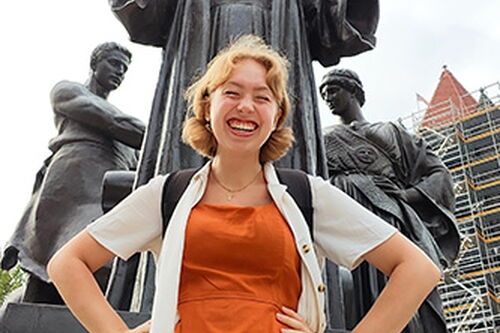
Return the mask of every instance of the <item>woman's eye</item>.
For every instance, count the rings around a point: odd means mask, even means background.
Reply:
[[[271,101],[271,99],[267,96],[257,96],[257,99],[264,101]]]
[[[225,91],[224,94],[227,95],[231,95],[236,96],[239,94],[235,91]]]

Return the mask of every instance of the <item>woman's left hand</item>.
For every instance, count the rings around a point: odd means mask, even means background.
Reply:
[[[288,328],[282,328],[281,331],[283,333],[314,333],[308,326],[303,318],[299,314],[292,310],[286,307],[281,307],[283,313],[277,313],[277,319],[282,323],[290,327]]]

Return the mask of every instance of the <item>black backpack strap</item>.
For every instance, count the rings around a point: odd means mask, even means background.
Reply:
[[[162,207],[163,229],[162,233],[164,236],[174,210],[182,195],[185,191],[190,181],[193,176],[200,168],[194,168],[192,169],[188,169],[176,171],[169,174],[166,179],[163,187],[162,198]]]
[[[302,171],[293,169],[278,168],[276,169],[279,181],[288,187],[287,191],[292,197],[299,207],[306,221],[310,231],[311,237],[313,239],[313,216],[312,197],[310,183],[307,174]],[[193,168],[172,172],[165,181],[162,194],[162,207],[163,229],[163,235],[164,235],[171,217],[176,206],[187,187],[191,178],[199,169]]]
[[[300,170],[293,169],[277,168],[277,175],[280,182],[281,183],[288,186],[287,191],[293,198],[299,207],[308,225],[311,237],[313,240],[313,216],[312,197],[310,183],[307,174]]]

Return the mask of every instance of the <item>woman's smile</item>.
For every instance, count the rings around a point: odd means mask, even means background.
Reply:
[[[257,129],[258,128],[258,124],[256,122],[248,120],[243,120],[235,118],[232,118],[227,121],[228,126],[229,126],[232,133],[238,136],[249,136],[253,134]]]

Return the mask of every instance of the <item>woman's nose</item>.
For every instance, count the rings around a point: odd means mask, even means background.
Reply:
[[[254,107],[252,99],[249,97],[245,97],[241,99],[238,105],[238,111],[243,112],[252,112],[254,109]]]

